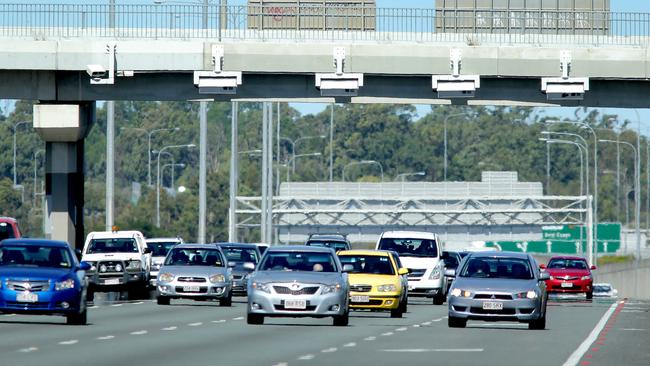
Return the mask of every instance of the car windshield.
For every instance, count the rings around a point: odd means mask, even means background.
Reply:
[[[165,257],[171,248],[172,248],[180,243],[177,241],[171,241],[167,242],[147,242],[147,246],[151,251],[152,257]]]
[[[353,270],[349,273],[373,274],[386,275],[394,275],[395,272],[388,256],[351,255],[338,256],[343,265],[348,264],[353,265]]]
[[[29,245],[13,245],[11,246],[3,246],[0,252],[0,266],[25,266],[34,267],[57,268],[71,268],[74,263],[70,251],[64,248],[56,247]]]
[[[553,259],[549,261],[547,268],[564,269],[577,269],[586,270],[588,267],[586,261],[583,259]]]
[[[517,279],[528,280],[533,279],[533,275],[529,261],[525,259],[513,258],[497,258],[483,257],[471,258],[471,256],[461,272],[460,277],[491,278]]]
[[[438,256],[437,248],[435,240],[429,239],[409,239],[387,238],[382,238],[378,249],[383,250],[396,251],[400,256],[407,257],[432,257],[434,258]]]
[[[15,238],[15,234],[12,226],[9,224],[5,222],[0,222],[0,240]]]
[[[337,251],[340,250],[344,250],[348,249],[348,246],[346,242],[330,241],[308,241],[307,244],[309,246],[322,247],[326,247],[331,248]]]
[[[222,251],[225,253],[226,258],[229,262],[242,263],[252,263],[257,264],[259,260],[257,253],[255,249],[235,247],[222,247]]]
[[[224,261],[219,250],[215,249],[180,248],[172,248],[168,254],[163,265],[190,266],[201,266],[224,267]]]
[[[112,253],[138,253],[138,247],[136,242],[134,238],[108,238],[104,239],[92,239],[87,249],[86,254]]]
[[[259,268],[264,271],[295,271],[318,272],[338,272],[336,262],[332,255],[328,253],[306,252],[299,252],[289,251],[287,252],[267,252],[265,258]]]

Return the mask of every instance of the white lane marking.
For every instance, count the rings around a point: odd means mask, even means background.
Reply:
[[[421,325],[427,326],[431,325],[431,322],[425,322],[421,323]]]
[[[374,336],[370,336],[363,339],[366,341],[371,341],[376,340],[376,337]]]
[[[163,331],[172,331],[177,329],[177,327],[175,326],[172,326],[164,328],[160,329]]]
[[[310,360],[314,358],[315,356],[312,354],[309,354],[305,355],[298,357],[298,360]]]
[[[141,331],[136,331],[129,333],[132,335],[143,335],[148,333],[148,331],[146,330],[139,330]]]
[[[414,353],[437,352],[482,352],[485,350],[482,348],[459,348],[455,349],[384,349],[380,351],[387,352],[410,353]]]
[[[395,334],[392,332],[385,332],[387,333],[382,333],[381,336],[389,336]]]
[[[398,332],[406,331],[408,328],[406,327],[401,327],[396,329],[394,329]]]
[[[212,323],[223,323],[227,321],[223,319],[222,319],[220,320],[213,320]]]
[[[337,351],[338,349],[335,347],[330,347],[332,348],[325,349],[320,352],[324,353],[332,353]]]
[[[348,343],[342,346],[347,348],[351,347],[355,347],[357,344],[355,342],[352,342]]]
[[[588,351],[591,344],[595,341],[602,330],[614,312],[619,303],[613,303],[607,311],[596,325],[588,336],[580,345],[569,357],[562,366],[572,366],[577,365],[582,358],[584,354]]]
[[[36,347],[27,347],[29,348],[25,348],[18,350],[18,352],[23,353],[28,353],[36,351],[38,351],[38,348]]]
[[[200,326],[204,324],[201,322],[196,322],[194,323],[189,323],[188,326],[193,327]]]
[[[75,339],[71,340],[58,342],[59,345],[73,345],[78,343],[78,340]]]
[[[115,307],[120,307],[124,305],[121,303],[117,303],[119,304],[113,304],[110,306]]]
[[[95,338],[98,340],[109,340],[115,338],[113,335],[108,335],[106,336],[102,336]]]
[[[243,320],[244,319],[243,315],[242,317],[238,317],[231,319],[234,320]]]

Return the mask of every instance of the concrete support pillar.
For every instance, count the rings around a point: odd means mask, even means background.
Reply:
[[[65,241],[77,248],[82,249],[84,240],[83,208],[84,202],[84,139],[95,118],[95,102],[86,102],[78,104],[34,104],[34,128],[37,132],[46,142],[46,166],[45,189],[49,230],[52,239]]]

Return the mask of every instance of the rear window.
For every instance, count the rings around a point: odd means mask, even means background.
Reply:
[[[92,239],[88,246],[86,253],[89,254],[112,253],[138,253],[138,247],[136,242],[134,238],[109,238],[105,239]]]

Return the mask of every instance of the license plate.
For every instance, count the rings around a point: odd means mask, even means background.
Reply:
[[[573,287],[573,283],[569,282],[562,282],[561,285],[561,287],[565,288],[569,288]]]
[[[499,302],[483,302],[482,308],[485,310],[502,310],[503,308],[503,303]]]
[[[186,292],[199,292],[200,290],[200,286],[183,286],[183,291]]]
[[[34,293],[31,293],[26,292],[22,293],[18,293],[16,297],[17,302],[22,302],[33,303],[38,302],[38,294]]]
[[[370,301],[369,296],[351,296],[351,302],[358,303],[367,303]]]
[[[306,300],[285,300],[285,309],[306,309],[307,305]]]
[[[104,282],[104,284],[109,285],[116,285],[120,284],[120,279],[118,278],[114,278],[116,279],[106,279]]]

